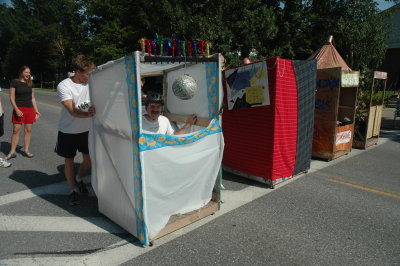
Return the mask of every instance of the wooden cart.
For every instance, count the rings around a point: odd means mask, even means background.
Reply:
[[[355,133],[353,143],[353,147],[358,148],[364,149],[370,146],[378,143],[379,136],[381,124],[383,105],[384,107],[384,100],[386,88],[387,74],[388,73],[384,72],[374,71],[373,80],[368,102],[366,102],[366,108],[362,110],[358,110],[357,112],[355,128]],[[374,93],[381,87],[382,89],[382,94],[381,99],[377,100],[373,100]]]
[[[339,67],[333,68],[317,69],[317,82],[316,101],[312,155],[314,157],[329,160],[335,159],[343,155],[347,154],[351,151],[354,128],[354,122],[359,80],[359,71],[346,71]]]

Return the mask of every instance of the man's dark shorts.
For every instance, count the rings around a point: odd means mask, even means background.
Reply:
[[[78,151],[84,154],[89,154],[88,141],[88,131],[86,132],[75,134],[69,134],[58,131],[57,143],[55,148],[55,152],[59,155],[65,158],[73,158],[76,156],[76,152]]]

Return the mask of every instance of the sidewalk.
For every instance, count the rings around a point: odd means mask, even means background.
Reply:
[[[394,116],[395,108],[384,108],[382,113],[381,130],[389,130],[400,129],[400,117],[397,117],[395,121],[394,118]]]

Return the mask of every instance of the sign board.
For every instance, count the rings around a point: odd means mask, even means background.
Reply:
[[[350,142],[351,140],[352,133],[351,130],[345,130],[347,131],[338,132],[336,136],[336,145],[338,145]]]
[[[268,105],[270,104],[268,80],[268,75],[266,61],[250,64],[243,66],[226,70],[224,72],[225,79],[224,80],[227,90],[228,108],[229,110],[249,107],[254,107]]]
[[[359,83],[359,72],[357,71],[353,71],[355,72],[342,72],[341,81],[341,87],[358,87]]]
[[[374,78],[377,79],[387,79],[387,72],[374,71]]]

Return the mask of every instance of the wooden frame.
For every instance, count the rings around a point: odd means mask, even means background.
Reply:
[[[313,147],[312,156],[316,158],[324,159],[329,161],[349,153],[351,150],[354,132],[354,123],[358,90],[359,72],[355,71],[344,71],[340,67],[336,68],[317,69],[317,81],[316,104],[314,126]],[[350,122],[340,125],[345,117],[351,120]]]
[[[386,89],[387,73],[385,72],[374,71],[374,75],[373,79],[370,93],[369,97],[369,101],[365,110],[359,110],[359,114],[358,118],[356,122],[355,130],[355,134],[353,142],[353,147],[358,148],[364,149],[370,146],[374,145],[378,143],[380,131],[382,115],[383,108]],[[373,98],[374,93],[377,87],[377,83],[379,80],[383,80],[383,91],[381,99],[377,101],[374,101]],[[365,128],[362,127],[365,125]]]

